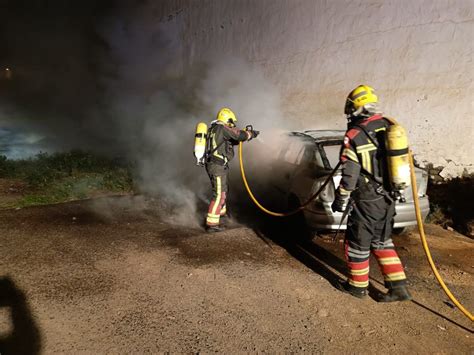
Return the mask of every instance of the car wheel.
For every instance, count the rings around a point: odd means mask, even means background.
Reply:
[[[406,231],[406,228],[405,227],[402,227],[398,228],[393,228],[393,234],[398,235],[399,235]]]
[[[292,237],[298,240],[303,240],[312,239],[312,235],[307,225],[305,216],[303,211],[299,211],[299,212],[291,216],[287,217],[287,233],[289,237]],[[292,211],[296,209],[301,206],[301,202],[296,195],[293,194],[288,197],[288,211]]]

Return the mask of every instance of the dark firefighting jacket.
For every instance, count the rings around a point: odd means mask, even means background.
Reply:
[[[342,177],[339,189],[341,193],[347,194],[357,189],[370,185],[376,188],[382,187],[386,191],[390,190],[387,164],[385,142],[385,132],[390,123],[380,115],[375,115],[365,119],[359,119],[349,124],[341,150],[340,159],[342,163]]]
[[[214,122],[208,132],[208,143],[206,163],[211,163],[226,166],[230,160],[231,161],[234,156],[234,145],[237,145],[239,142],[248,140],[251,137],[249,132],[236,128],[232,128],[220,122]]]

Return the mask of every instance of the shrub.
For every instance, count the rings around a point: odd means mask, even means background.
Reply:
[[[13,161],[8,159],[5,155],[0,155],[0,178],[8,178],[14,176],[15,172],[15,165]]]
[[[115,191],[127,192],[132,190],[133,182],[130,165],[122,160],[98,156],[88,152],[78,151],[73,151],[65,153],[57,153],[51,154],[41,153],[30,159],[18,160],[9,160],[4,156],[0,156],[0,177],[23,180],[27,185],[32,195],[28,195],[26,204],[44,203],[45,201],[56,202],[63,200],[88,197],[93,192]]]

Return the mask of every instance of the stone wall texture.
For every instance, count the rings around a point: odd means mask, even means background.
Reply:
[[[445,167],[445,175],[458,176],[464,171],[474,172],[474,149],[473,90],[474,0],[216,0],[169,0],[159,4],[160,21],[172,23],[179,32],[182,70],[197,62],[222,55],[241,58],[261,69],[265,77],[276,86],[282,97],[285,116],[294,123],[294,128],[345,128],[345,120],[342,112],[345,99],[349,91],[358,84],[365,83],[376,88],[384,113],[400,121],[407,128],[417,161]]]

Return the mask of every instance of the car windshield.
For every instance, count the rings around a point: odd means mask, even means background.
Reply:
[[[337,164],[339,160],[339,156],[342,142],[329,142],[323,144],[323,149],[331,167],[332,168],[334,168]]]

